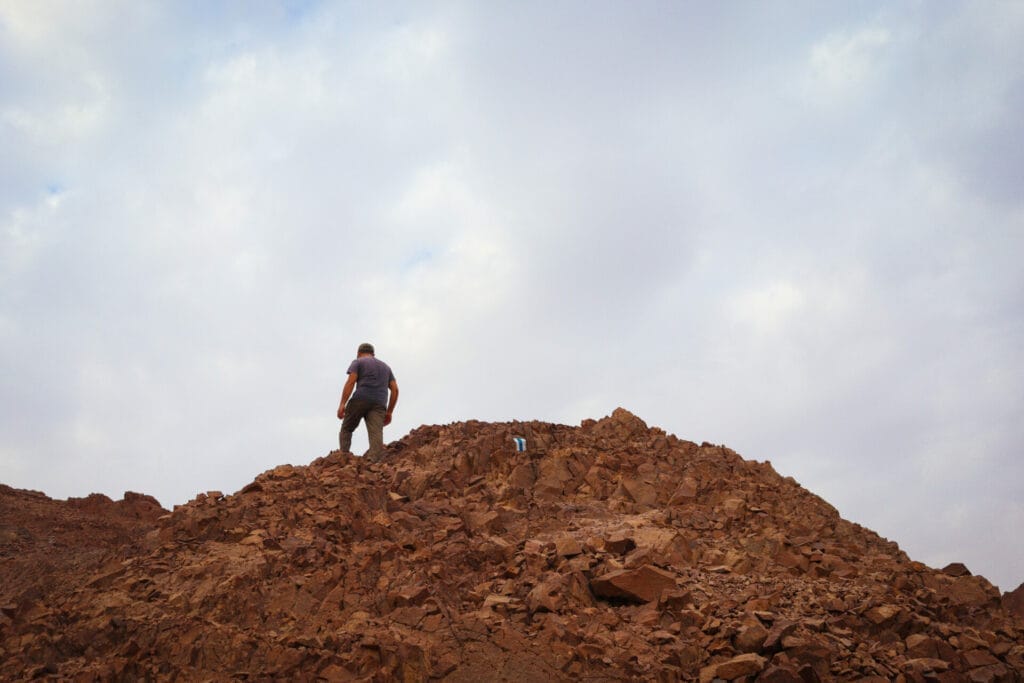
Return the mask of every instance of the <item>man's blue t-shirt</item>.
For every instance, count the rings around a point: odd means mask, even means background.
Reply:
[[[365,356],[355,359],[349,366],[347,374],[355,374],[357,378],[357,385],[351,399],[365,399],[384,406],[387,405],[389,385],[395,378],[389,366],[385,363],[371,356]]]

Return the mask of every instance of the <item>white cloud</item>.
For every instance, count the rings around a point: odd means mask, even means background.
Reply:
[[[830,34],[812,46],[808,59],[811,77],[810,96],[815,99],[821,98],[824,103],[842,104],[858,97],[878,76],[878,70],[882,67],[884,50],[893,41],[890,31],[879,26]]]
[[[85,18],[92,14],[91,10],[96,10],[95,3],[78,3],[69,7],[57,2],[48,2],[44,0],[39,2],[25,3],[14,1],[6,1],[0,4],[0,25],[12,41],[50,46],[50,42],[66,37],[68,31],[77,21]]]
[[[396,29],[386,36],[381,45],[380,63],[380,71],[383,76],[398,86],[415,86],[417,81],[429,75],[431,71],[437,67],[436,62],[446,58],[450,40],[443,30],[435,26],[424,26],[406,25]]]
[[[764,286],[748,289],[733,296],[730,306],[734,320],[738,323],[750,326],[755,334],[769,334],[779,331],[791,317],[799,313],[805,304],[806,297],[802,291],[792,283],[783,281],[770,283]]]
[[[55,221],[63,198],[60,193],[52,193],[37,201],[36,205],[31,208],[18,207],[11,210],[2,226],[3,239],[0,243],[0,282],[9,281],[30,268],[37,261],[39,250],[45,245],[47,224]]]
[[[6,108],[0,111],[0,121],[27,137],[36,145],[56,146],[71,143],[88,135],[97,129],[103,120],[106,102],[101,92],[94,99],[66,104],[52,111],[44,112],[35,112],[20,108]]]

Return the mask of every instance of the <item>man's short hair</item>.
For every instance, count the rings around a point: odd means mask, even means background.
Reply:
[[[374,348],[372,344],[368,343],[363,343],[359,345],[357,353],[367,353],[373,355],[375,354]]]

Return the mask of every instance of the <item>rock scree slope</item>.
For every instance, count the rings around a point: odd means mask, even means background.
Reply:
[[[416,428],[374,461],[334,452],[305,466],[284,465],[264,473],[232,496],[210,491],[169,513],[148,496],[129,493],[118,503],[99,495],[64,502],[0,486],[0,680],[496,681],[1024,681],[1024,627],[1021,589],[1002,596],[987,580],[956,564],[939,571],[909,559],[894,543],[840,517],[834,508],[767,464],[745,460],[726,447],[683,441],[618,408],[611,416],[576,427],[535,422],[470,422]],[[526,451],[517,451],[513,437],[525,438]]]

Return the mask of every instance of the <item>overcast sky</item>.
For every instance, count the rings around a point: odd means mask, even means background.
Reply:
[[[1024,361],[1024,2],[370,3],[63,2],[0,0],[0,482],[60,497],[145,491],[170,508],[205,490],[235,491],[273,465],[306,463],[337,447],[337,400],[357,344],[372,341],[399,381],[402,400],[385,438],[397,439],[421,424],[528,418],[575,424],[622,406],[683,439],[727,444],[749,459],[764,460],[932,567],[960,560],[1008,591],[1024,581]]]

